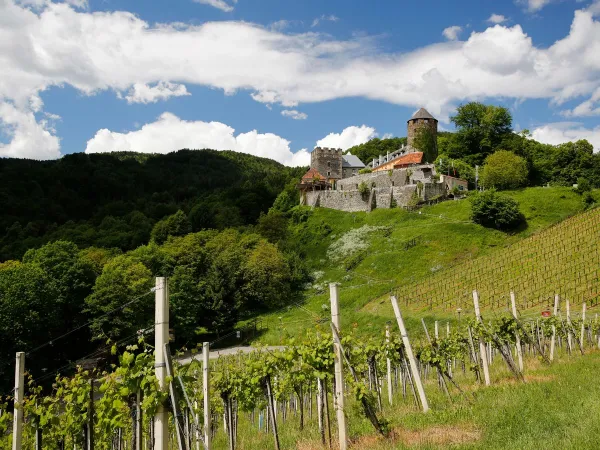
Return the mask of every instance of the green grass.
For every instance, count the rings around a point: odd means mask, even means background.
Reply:
[[[475,225],[469,221],[470,207],[468,200],[448,201],[422,208],[420,212],[408,212],[401,209],[375,210],[370,213],[349,213],[319,208],[312,211],[307,222],[295,225],[292,230],[292,239],[300,243],[313,272],[321,272],[321,276],[306,289],[298,303],[285,308],[259,317],[260,324],[264,332],[258,340],[268,344],[279,344],[289,337],[297,337],[318,326],[314,321],[320,317],[327,318],[329,301],[328,282],[340,282],[340,304],[343,324],[359,323],[361,332],[367,334],[379,333],[387,320],[393,318],[390,313],[376,314],[363,307],[373,301],[389,303],[388,296],[392,290],[428,279],[435,273],[448,271],[462,263],[504,248],[584,210],[582,199],[569,188],[529,188],[506,193],[519,201],[521,210],[527,219],[527,226],[517,232],[509,234]],[[361,254],[356,265],[350,270],[346,270],[343,263],[333,261],[326,256],[329,246],[350,230],[359,228],[364,225],[386,227],[386,231],[373,232],[366,238],[370,248]],[[456,321],[455,313],[450,312],[409,310],[406,319],[409,329],[420,334],[420,318]],[[416,239],[416,245],[407,249],[406,242]]]
[[[388,406],[385,387],[382,400],[384,407],[381,415],[389,421],[394,432],[391,439],[378,438],[370,424],[360,413],[356,403],[350,400],[347,405],[348,431],[353,444],[350,448],[389,449],[427,449],[448,448],[489,449],[539,449],[543,448],[596,449],[600,424],[597,419],[600,412],[600,384],[593,382],[600,368],[600,352],[594,351],[582,357],[563,355],[548,368],[533,357],[525,358],[526,384],[516,383],[507,370],[499,355],[491,366],[492,386],[486,387],[476,384],[473,375],[468,372],[464,376],[458,367],[454,376],[470,398],[469,402],[454,391],[452,401],[448,400],[438,387],[435,375],[425,380],[425,390],[432,410],[425,414],[417,409],[410,396],[403,400],[400,390],[394,396],[394,406]],[[306,425],[303,431],[299,431],[298,416],[290,412],[285,422],[279,414],[278,423],[282,448],[321,449],[315,414],[310,420],[307,407],[305,413]],[[239,416],[237,446],[241,449],[274,449],[272,436],[251,423],[247,414],[243,413]],[[215,441],[215,448],[228,448],[222,430]],[[334,411],[330,411],[332,419],[332,436],[336,435]]]

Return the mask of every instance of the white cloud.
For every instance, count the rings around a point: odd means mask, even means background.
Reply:
[[[584,127],[581,123],[575,122],[560,122],[556,123],[551,123],[537,128],[532,131],[532,138],[540,142],[555,145],[561,144],[566,142],[575,141],[582,139],[588,140],[593,146],[595,151],[600,151],[600,125],[592,129]]]
[[[185,148],[198,149],[231,150],[273,159],[289,166],[310,165],[310,154],[304,149],[294,153],[290,150],[289,141],[272,133],[261,134],[255,130],[234,136],[234,128],[219,122],[187,121],[183,120],[171,113],[165,112],[154,122],[143,125],[140,129],[123,133],[111,131],[107,129],[101,129],[87,142],[86,153],[100,153],[118,151],[130,151],[146,153],[167,153]]]
[[[577,106],[571,110],[565,110],[560,113],[566,117],[574,117],[591,116],[600,115],[600,88],[598,88],[592,95],[589,99],[581,103]]]
[[[51,126],[46,120],[36,121],[33,112],[24,112],[18,109],[12,104],[4,102],[0,104],[0,116],[2,120],[0,131],[1,130],[10,137],[10,142],[7,144],[0,143],[0,157],[10,157],[45,160],[58,158],[60,155],[60,146],[59,139],[52,134],[53,130]]]
[[[550,3],[551,3],[552,0],[521,0],[520,3],[522,3],[526,5],[528,11],[531,12],[535,12],[539,11]]]
[[[385,133],[382,137],[382,139],[390,139],[394,137],[392,133]]]
[[[362,144],[377,136],[377,134],[374,128],[363,125],[361,126],[351,126],[346,128],[340,133],[331,133],[317,142],[317,147],[338,148],[345,150],[356,145]]]
[[[442,33],[444,37],[449,40],[454,41],[458,39],[459,35],[462,31],[462,27],[458,26],[451,26],[446,28],[445,28]]]
[[[184,96],[190,95],[185,85],[161,81],[152,87],[146,84],[135,83],[124,98],[126,99],[128,104],[137,103],[141,103],[145,104],[158,102],[160,100],[165,100],[171,97]]]
[[[323,15],[319,17],[314,19],[312,23],[311,27],[315,27],[324,21],[336,22],[340,20],[339,19],[338,17],[334,15]]]
[[[136,84],[153,86],[166,79],[175,84],[209,86],[230,94],[249,91],[254,99],[267,104],[280,104],[291,110],[301,103],[321,102],[339,98],[360,97],[416,108],[423,106],[442,121],[447,121],[450,113],[458,102],[501,97],[510,100],[547,99],[556,105],[579,97],[585,102],[600,86],[600,22],[594,19],[594,7],[576,11],[568,35],[546,48],[537,47],[520,25],[509,27],[497,25],[479,33],[475,32],[465,41],[442,42],[403,53],[383,53],[371,36],[357,36],[344,40],[314,32],[289,34],[246,22],[209,22],[194,26],[177,23],[153,25],[128,12],[80,12],[64,3],[46,3],[39,11],[15,4],[13,0],[0,0],[0,102],[9,102],[25,115],[42,106],[30,100],[52,86],[71,86],[87,96],[105,90],[128,93]]]
[[[296,120],[304,120],[308,117],[306,113],[300,112],[296,110],[282,110],[281,113],[284,117],[289,117]]]
[[[234,7],[230,5],[223,0],[193,0],[194,2],[202,4],[211,6],[221,10],[225,12],[230,12],[234,10]]]
[[[507,21],[507,18],[503,15],[493,13],[487,20],[487,22],[494,24],[501,24]]]

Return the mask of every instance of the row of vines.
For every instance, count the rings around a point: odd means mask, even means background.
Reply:
[[[491,255],[469,260],[450,269],[438,272],[421,282],[406,285],[395,292],[401,304],[412,305],[426,309],[448,309],[463,308],[470,303],[471,289],[478,289],[483,299],[482,307],[494,309],[507,307],[506,293],[511,290],[519,292],[519,306],[523,309],[552,305],[554,293],[560,294],[578,304],[585,302],[591,306],[597,305],[600,298],[600,212],[598,208],[564,221],[541,233],[532,236]]]
[[[195,360],[185,366],[175,363],[174,372],[167,380],[178,393],[175,408],[167,392],[161,391],[154,373],[154,348],[141,338],[137,343],[123,347],[114,346],[115,364],[107,371],[79,370],[68,376],[57,375],[49,393],[29,379],[24,402],[16,407],[24,411],[23,449],[88,449],[91,441],[98,450],[153,449],[153,417],[159,404],[167,404],[177,415],[170,414],[171,449],[204,449],[202,425],[203,409],[202,362]],[[333,339],[330,330],[322,324],[316,324],[317,329],[301,339],[291,340],[283,350],[273,351],[263,348],[251,353],[220,357],[210,363],[210,402],[211,429],[207,431],[215,448],[250,448],[248,442],[261,442],[261,448],[289,448],[292,438],[305,430],[313,430],[324,447],[336,446],[335,391]],[[563,316],[559,313],[550,317],[524,318],[502,315],[489,320],[469,318],[451,329],[449,324],[440,334],[437,325],[423,323],[426,339],[413,343],[418,377],[424,380],[427,396],[435,392],[451,400],[461,397],[469,403],[473,390],[465,387],[484,382],[482,360],[490,362],[490,371],[506,371],[522,382],[529,363],[534,357],[550,365],[551,356],[574,355],[600,345],[600,325],[597,318]],[[354,436],[352,420],[365,421],[383,436],[388,436],[397,417],[390,413],[390,404],[401,404],[417,409],[422,407],[410,358],[397,330],[391,327],[370,338],[358,335],[358,324],[341,333],[340,344],[344,355],[345,413],[350,419],[350,439]],[[0,449],[11,449],[12,398],[0,398]],[[253,431],[252,436],[240,438],[239,428]],[[520,353],[525,360],[524,367],[517,357]]]

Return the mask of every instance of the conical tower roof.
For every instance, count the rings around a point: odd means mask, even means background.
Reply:
[[[408,120],[423,119],[431,119],[436,120],[425,108],[421,108]]]

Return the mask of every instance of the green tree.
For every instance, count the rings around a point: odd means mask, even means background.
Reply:
[[[288,219],[280,212],[272,210],[267,214],[261,214],[261,215],[258,221],[256,229],[260,235],[267,239],[270,242],[277,243],[285,239],[287,235]]]
[[[502,141],[504,137],[511,133],[512,117],[507,108],[491,105],[487,105],[477,102],[471,102],[457,107],[457,114],[450,118],[457,128],[456,141],[460,146],[461,154],[457,156],[471,164],[481,164],[486,156],[494,152]]]
[[[523,214],[520,212],[518,203],[510,197],[500,194],[493,189],[474,195],[471,199],[471,209],[472,207],[471,217],[474,222],[490,228],[495,228],[501,230],[508,230],[513,229],[522,224],[525,220]]]
[[[9,361],[14,360],[15,351],[28,351],[56,337],[56,330],[62,330],[63,318],[60,309],[57,305],[57,298],[60,294],[55,290],[55,285],[41,267],[34,265],[15,262],[0,267],[0,340],[1,344],[0,353],[2,361]],[[56,348],[51,346],[43,351],[35,353],[35,357],[29,359],[27,364],[28,370],[38,373],[39,369],[43,367],[55,367],[54,360],[62,353]],[[2,364],[0,370],[0,384],[3,389],[7,388],[14,373],[13,366]]]
[[[91,295],[86,298],[87,311],[91,316],[96,318],[93,322],[91,327],[96,339],[101,339],[107,336],[112,339],[123,338],[151,325],[154,307],[154,303],[150,295],[150,289],[153,284],[152,274],[148,268],[131,256],[122,255],[114,258],[105,265],[101,275],[97,278]],[[107,315],[111,311],[123,306],[123,309]],[[138,302],[130,303],[138,298]]]
[[[182,236],[191,232],[191,224],[184,212],[180,210],[174,214],[156,223],[151,234],[152,240],[159,244],[165,243],[169,236]]]
[[[485,187],[493,187],[500,190],[505,189],[514,189],[526,185],[528,173],[527,161],[523,158],[511,152],[503,150],[500,150],[490,155],[486,158],[482,173],[482,181]]]

